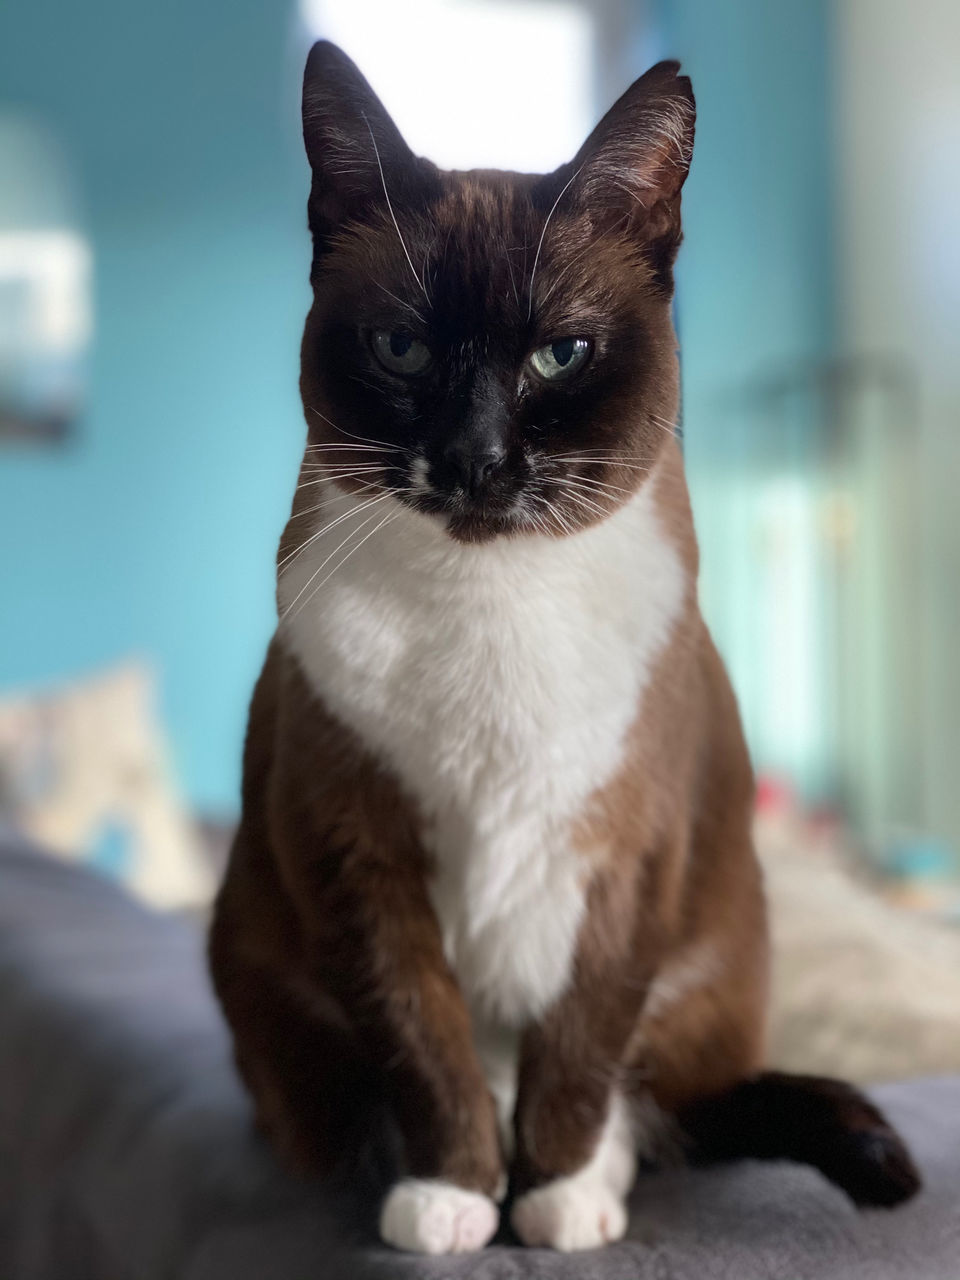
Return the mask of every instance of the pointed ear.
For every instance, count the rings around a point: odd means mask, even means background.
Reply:
[[[375,93],[350,58],[334,44],[320,40],[310,50],[304,74],[302,108],[304,143],[313,174],[308,213],[318,255],[330,234],[347,221],[363,217],[371,207],[399,206],[416,192],[422,200],[423,177],[433,167],[415,157]]]
[[[625,227],[642,240],[665,286],[672,287],[672,265],[681,240],[680,193],[688,172],[692,155],[696,109],[690,79],[679,75],[679,62],[665,60],[649,70],[628,89],[602,119],[568,168],[573,198],[598,226]]]

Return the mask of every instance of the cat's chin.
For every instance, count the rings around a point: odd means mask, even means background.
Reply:
[[[525,531],[522,525],[508,517],[497,518],[492,520],[486,517],[458,514],[447,517],[446,531],[453,540],[463,544],[477,544],[488,543],[500,538],[515,536]]]
[[[445,500],[427,501],[405,499],[407,505],[432,521],[453,540],[462,544],[481,544],[491,542],[499,538],[512,537],[536,531],[509,509],[504,512],[491,512],[487,510],[452,509]]]

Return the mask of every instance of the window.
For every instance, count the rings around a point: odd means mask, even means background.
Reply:
[[[389,0],[301,0],[304,20],[312,36],[331,39],[355,59],[414,150],[446,168],[501,168],[535,172],[548,171],[573,157],[593,124],[594,56],[596,37],[592,15],[579,5],[561,0],[408,0],[402,5]]]

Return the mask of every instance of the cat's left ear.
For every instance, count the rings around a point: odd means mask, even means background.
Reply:
[[[680,192],[689,170],[693,147],[696,110],[690,79],[679,74],[680,63],[666,60],[652,67],[622,95],[593,131],[569,166],[565,167],[571,197],[599,227],[624,227],[640,238],[665,284],[672,285],[671,269],[681,239]]]

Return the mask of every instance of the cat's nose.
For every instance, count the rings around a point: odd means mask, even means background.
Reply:
[[[486,445],[479,449],[460,442],[453,442],[444,450],[444,459],[454,474],[458,483],[464,487],[471,497],[477,497],[501,466],[505,457],[505,449]]]

